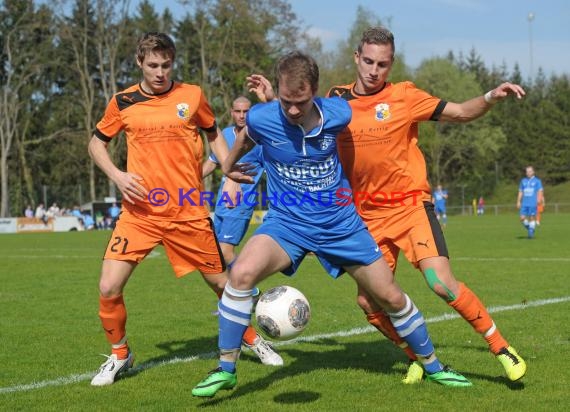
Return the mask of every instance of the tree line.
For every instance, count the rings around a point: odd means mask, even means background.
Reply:
[[[390,16],[380,16],[360,6],[348,37],[333,51],[325,51],[318,39],[312,38],[286,0],[180,0],[186,14],[175,17],[169,9],[158,12],[151,1],[143,0],[132,10],[129,0],[78,0],[72,1],[4,0],[0,5],[0,39],[2,64],[0,68],[0,217],[21,215],[27,204],[35,205],[47,198],[69,207],[77,203],[117,196],[116,188],[94,165],[87,153],[87,145],[97,122],[113,94],[141,80],[134,58],[136,40],[147,31],[162,31],[172,35],[177,47],[175,79],[201,85],[222,127],[230,122],[229,110],[234,97],[245,95],[256,101],[245,88],[245,77],[252,72],[265,73],[271,80],[274,63],[285,51],[301,49],[316,57],[321,69],[321,96],[332,86],[350,83],[355,77],[353,53],[362,32],[367,26],[383,24],[390,27]],[[488,114],[475,122],[463,125],[437,123],[421,124],[420,143],[426,155],[430,181],[451,186],[468,186],[481,195],[491,194],[497,182],[519,180],[527,164],[533,164],[539,176],[548,184],[564,183],[570,179],[570,87],[568,74],[546,76],[541,69],[534,79],[523,79],[518,66],[487,67],[474,49],[465,55],[442,50],[442,55],[425,60],[413,70],[405,64],[405,55],[397,53],[390,81],[412,80],[420,87],[446,100],[459,102],[483,93],[506,80],[525,86],[527,97],[522,101],[507,100],[498,105]],[[125,139],[117,138],[110,146],[112,158],[119,166],[126,163]],[[209,191],[218,184],[219,174],[205,182]]]

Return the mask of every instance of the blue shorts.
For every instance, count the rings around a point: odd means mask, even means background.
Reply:
[[[520,210],[520,215],[521,217],[526,216],[528,217],[532,216],[536,216],[537,212],[537,207],[535,206],[522,206]]]
[[[317,226],[313,227],[308,232],[306,223],[296,225],[289,222],[282,222],[277,218],[273,218],[268,216],[253,235],[265,234],[273,239],[283,248],[290,258],[293,264],[282,272],[290,277],[296,272],[308,251],[315,253],[321,264],[332,278],[337,278],[344,273],[344,266],[361,265],[366,266],[371,264],[382,257],[382,253],[367,228],[363,225],[354,231],[345,231],[341,233],[334,229],[323,229]]]
[[[446,214],[446,208],[445,206],[441,206],[435,205],[434,210],[436,214],[440,215],[442,214]]]
[[[250,220],[230,217],[223,217],[218,215],[214,215],[214,226],[217,239],[221,243],[227,243],[236,246],[239,244],[245,235],[249,226]]]

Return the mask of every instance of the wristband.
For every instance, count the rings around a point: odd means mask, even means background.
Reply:
[[[484,96],[484,99],[487,104],[494,105],[497,101],[492,95],[492,91],[488,91]]]

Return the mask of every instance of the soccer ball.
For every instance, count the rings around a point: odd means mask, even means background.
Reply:
[[[304,295],[298,290],[290,286],[285,285],[272,288],[263,293],[260,297],[255,310],[255,316],[258,325],[265,334],[274,339],[281,340],[288,340],[297,336],[305,329],[310,318],[310,306],[308,301]]]

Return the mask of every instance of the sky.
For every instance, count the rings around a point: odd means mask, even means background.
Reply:
[[[518,64],[524,77],[536,74],[539,66],[548,74],[570,74],[570,0],[394,0],[390,1],[368,0],[289,0],[292,9],[312,36],[320,38],[325,50],[333,50],[340,40],[348,38],[350,29],[355,22],[357,5],[361,5],[372,12],[388,25],[395,35],[397,52],[403,52],[408,67],[416,68],[424,59],[435,56],[444,56],[451,50],[457,55],[461,52],[466,56],[473,47],[488,67],[506,65],[509,72]],[[183,7],[175,0],[164,0],[154,5],[157,11],[168,6],[174,14],[185,14]]]

